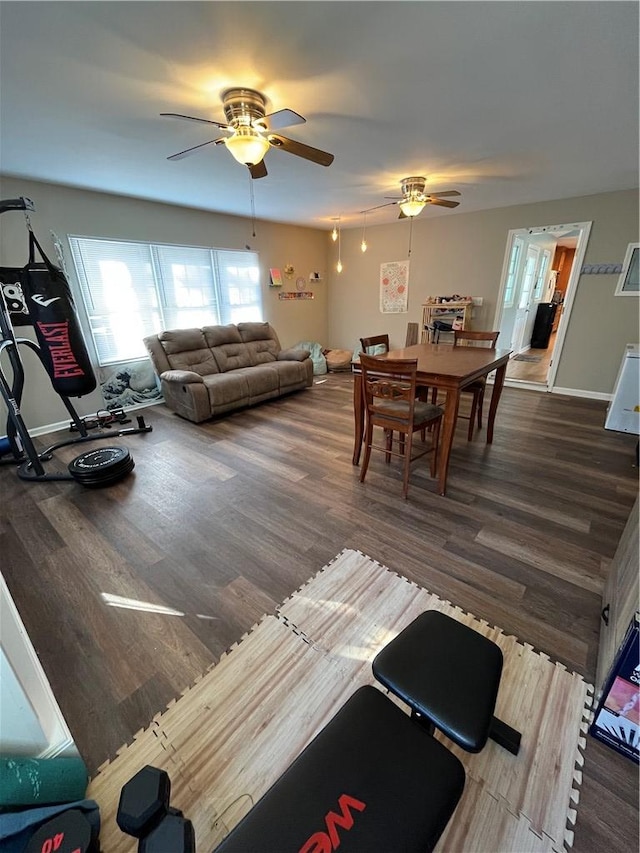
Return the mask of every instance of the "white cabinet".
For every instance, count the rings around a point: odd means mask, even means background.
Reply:
[[[608,408],[605,423],[605,428],[610,430],[640,435],[640,347],[636,344],[627,344],[614,389],[613,396]]]

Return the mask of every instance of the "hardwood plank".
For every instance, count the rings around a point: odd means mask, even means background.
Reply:
[[[459,422],[452,452],[447,498],[439,498],[425,458],[414,465],[408,502],[401,500],[399,466],[377,461],[363,485],[351,462],[353,429],[351,376],[331,373],[324,384],[200,425],[188,423],[159,405],[143,412],[154,432],[125,440],[136,462],[134,473],[108,489],[88,490],[73,482],[25,483],[11,466],[0,466],[0,559],[2,571],[81,752],[92,772],[241,637],[264,612],[269,612],[344,548],[356,548],[440,596],[539,649],[594,681],[601,605],[599,591],[638,490],[634,437],[603,430],[606,403],[506,388],[503,392],[492,446],[486,446],[484,430],[467,443],[465,421]],[[636,848],[636,767],[588,737],[582,797],[575,834],[575,853],[600,853],[610,829],[613,849]],[[103,592],[182,612],[177,616],[104,606],[98,596]],[[88,447],[74,445],[46,465],[56,468]],[[39,436],[37,445],[44,448],[65,435]]]

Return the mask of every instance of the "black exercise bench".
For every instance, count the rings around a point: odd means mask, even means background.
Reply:
[[[460,622],[436,610],[428,610],[421,614],[377,654],[372,666],[374,677],[411,708],[413,718],[430,732],[437,728],[464,750],[473,753],[480,752],[489,737],[516,756],[519,751],[521,734],[493,715],[503,666],[503,655],[497,644]]]
[[[431,851],[443,832],[461,796],[465,781],[464,768],[458,759],[375,687],[367,686],[358,689],[220,845],[215,853],[290,853],[330,853],[339,848],[341,853],[389,853],[393,851]]]

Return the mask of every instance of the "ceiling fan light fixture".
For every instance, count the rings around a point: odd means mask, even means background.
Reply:
[[[240,163],[249,166],[256,165],[261,162],[270,145],[267,139],[255,129],[249,126],[238,126],[233,135],[224,141],[227,148],[235,159]]]
[[[399,202],[399,206],[405,216],[410,218],[418,215],[422,211],[427,202],[418,200],[413,198],[410,198]]]

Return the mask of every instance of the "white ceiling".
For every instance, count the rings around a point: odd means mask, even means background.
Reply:
[[[169,163],[166,156],[220,135],[216,127],[158,117],[160,112],[178,112],[224,121],[220,93],[230,86],[256,87],[268,97],[268,112],[288,107],[304,115],[308,123],[282,131],[285,135],[336,154],[328,169],[274,149],[265,155],[269,176],[253,182],[257,218],[331,228],[331,218],[341,216],[344,226],[361,224],[360,212],[398,194],[403,176],[426,175],[428,191],[460,190],[462,204],[454,211],[429,205],[420,217],[446,216],[509,205],[633,188],[638,185],[638,3],[630,2],[4,2],[0,2],[0,169],[5,174],[245,216],[251,213],[248,171],[222,146],[209,146],[191,158]],[[368,215],[368,225],[396,220],[398,207],[387,207]]]

